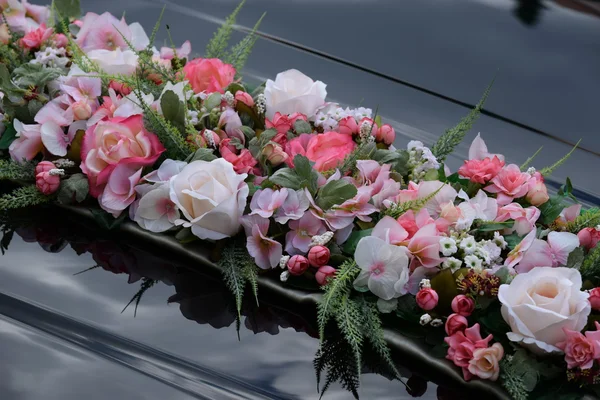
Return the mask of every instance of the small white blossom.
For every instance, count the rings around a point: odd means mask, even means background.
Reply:
[[[286,282],[288,280],[289,276],[290,275],[288,270],[284,270],[280,275],[280,281],[282,282]]]
[[[467,218],[459,218],[455,224],[455,230],[463,232],[469,230],[471,226],[473,221],[471,219]]]
[[[487,265],[491,264],[492,259],[488,251],[482,246],[478,246],[473,254],[483,260],[483,263]]]
[[[495,261],[499,259],[501,254],[501,248],[493,241],[487,241],[483,246],[482,248],[487,252],[489,256],[489,261],[486,263],[490,264]]]
[[[64,68],[71,60],[66,56],[66,49],[61,48],[56,49],[51,47],[47,47],[43,50],[39,51],[35,53],[35,59],[31,60],[30,63],[35,64],[40,64],[44,65],[48,67],[60,68]]]
[[[432,321],[432,317],[429,314],[425,313],[420,318],[420,323],[423,327],[424,326],[428,324]]]
[[[453,274],[457,269],[458,271],[462,265],[462,261],[459,259],[452,257],[448,257],[450,258],[445,259],[442,264],[443,269],[450,269]]]
[[[75,166],[75,163],[72,161],[68,159],[59,159],[54,161],[53,160],[54,165],[59,168],[69,168]]]
[[[409,151],[417,149],[417,150],[421,150],[424,146],[422,142],[414,140],[411,140],[407,145],[407,150],[409,150]]]
[[[375,129],[375,128],[372,123],[367,122],[369,121],[365,121],[360,125],[359,135],[362,140],[364,140],[370,136],[373,129]]]
[[[203,134],[203,136],[207,143],[207,146],[212,148],[216,148],[216,144],[214,140],[214,136],[215,134],[213,131],[206,129]]]
[[[473,236],[468,236],[466,237],[460,241],[459,247],[466,253],[464,254],[472,254],[476,251],[477,244]]]
[[[476,256],[474,255],[467,255],[464,260],[466,266],[473,269],[477,271],[481,271],[482,267],[482,260]]]
[[[321,235],[319,235],[313,236],[311,239],[311,243],[309,244],[309,248],[319,245],[324,246],[333,238],[334,234],[333,232],[329,231],[328,231]]]
[[[266,100],[264,94],[261,93],[256,97],[255,102],[256,107],[259,114],[264,114],[266,109]]]
[[[456,242],[453,238],[449,237],[442,237],[440,240],[440,245],[442,254],[447,257],[452,255],[456,253],[457,251],[457,247]]]
[[[54,176],[64,176],[65,171],[63,170],[65,169],[53,168],[55,169],[51,169],[47,172],[49,172],[49,175]]]
[[[188,118],[189,122],[193,125],[197,125],[199,122],[198,115],[200,114],[196,111],[190,110],[188,112]]]
[[[529,167],[526,172],[530,175],[532,175],[536,173],[536,169],[533,167]]]
[[[422,289],[427,288],[431,288],[431,283],[429,279],[422,279],[419,284],[419,288]]]
[[[233,108],[235,99],[234,95],[229,91],[226,91],[223,96],[223,98],[227,104],[228,106]]]
[[[441,319],[437,318],[431,321],[431,326],[436,328],[441,326],[444,325],[443,321]]]
[[[494,232],[494,236],[493,241],[500,249],[505,249],[507,245],[507,243],[502,235],[499,234],[499,232]]]
[[[283,255],[280,260],[279,264],[280,268],[285,269],[287,266],[288,260],[289,262],[290,256],[288,255]]]

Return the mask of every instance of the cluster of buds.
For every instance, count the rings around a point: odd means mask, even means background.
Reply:
[[[255,103],[257,111],[259,115],[264,115],[266,111],[266,100],[264,94],[259,94],[256,99]]]
[[[428,147],[424,146],[422,142],[413,140],[408,143],[407,148],[409,152],[409,159],[408,164],[412,171],[409,175],[409,179],[417,183],[424,178],[426,173],[430,170],[434,169],[435,170],[439,169],[440,165],[436,158]]]
[[[45,195],[49,195],[57,191],[60,185],[60,177],[64,175],[64,170],[56,168],[56,166],[51,162],[47,161],[43,161],[38,163],[35,169],[36,181],[36,186],[39,191]]]

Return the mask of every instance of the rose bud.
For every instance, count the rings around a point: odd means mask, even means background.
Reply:
[[[394,142],[395,138],[395,132],[392,126],[388,124],[383,124],[379,129],[376,135],[376,141],[382,143],[383,143],[389,146],[390,145]]]
[[[68,44],[68,39],[64,34],[60,33],[54,35],[54,40],[53,38],[56,47],[59,48],[66,48]]]
[[[541,181],[536,181],[532,184],[530,184],[528,194],[527,192],[526,198],[529,203],[534,206],[539,206],[545,203],[550,199],[548,194],[546,185]]]
[[[60,185],[60,175],[52,175],[47,171],[40,173],[36,175],[36,186],[40,192],[45,195],[49,195],[57,191]]]
[[[460,294],[462,295],[458,295],[452,300],[451,307],[454,312],[460,315],[467,317],[472,313],[475,307],[475,303],[473,299],[467,296]]]
[[[251,108],[255,105],[254,101],[251,95],[247,93],[240,90],[238,90],[235,94],[235,100],[241,102]]]
[[[600,229],[596,228],[585,228],[577,234],[580,242],[580,245],[584,247],[588,250],[592,249],[597,245],[600,240]]]
[[[262,155],[270,162],[272,166],[277,166],[281,164],[286,161],[289,155],[285,152],[281,146],[275,143],[269,143],[262,149]]]
[[[293,255],[289,260],[287,264],[288,269],[290,274],[298,276],[303,274],[309,267],[309,263],[307,258],[301,255]]]
[[[468,323],[467,319],[463,316],[459,314],[454,313],[449,316],[446,321],[445,326],[446,335],[451,336],[455,334],[455,333],[464,331],[468,327]]]
[[[325,266],[321,266],[318,270],[315,275],[315,278],[319,285],[321,285],[321,286],[326,284],[329,278],[333,278],[334,277],[336,273],[336,269],[330,266],[326,265]]]
[[[600,287],[597,287],[591,290],[590,290],[588,299],[591,305],[592,309],[597,310],[595,311],[600,311]]]
[[[324,246],[318,245],[313,247],[309,250],[308,257],[309,262],[311,266],[315,267],[319,267],[325,265],[329,261],[330,257],[330,250]]]
[[[35,168],[35,172],[36,176],[40,173],[49,171],[57,168],[52,162],[48,161],[41,161],[41,162],[37,164]]]
[[[423,288],[417,293],[416,298],[417,305],[424,310],[427,311],[431,310],[436,307],[439,299],[437,292],[433,289],[429,288]]]
[[[72,104],[72,109],[76,120],[86,120],[90,118],[92,114],[92,110],[90,105],[89,105],[87,101],[79,101]]]
[[[353,135],[358,133],[359,129],[359,127],[354,117],[353,116],[349,116],[340,120],[338,124],[338,129],[339,133],[350,135]]]
[[[121,94],[122,96],[126,96],[130,94],[132,90],[129,86],[121,82],[116,82],[118,81],[111,80],[109,84],[109,88],[112,88],[117,94]]]

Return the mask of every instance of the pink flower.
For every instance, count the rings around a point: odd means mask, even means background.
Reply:
[[[524,209],[519,203],[511,203],[504,206],[499,209],[495,221],[499,222],[503,222],[510,219],[514,220],[513,226],[504,230],[505,235],[515,232],[519,235],[525,235],[535,229],[537,221],[541,214],[541,211],[537,208],[533,206]]]
[[[128,46],[124,38],[131,39],[131,31],[124,19],[119,20],[108,12],[99,15],[94,13],[88,12],[83,19],[81,29],[77,35],[76,42],[83,51],[87,53],[92,50],[104,49],[106,50],[127,49]]]
[[[533,178],[529,182],[529,189],[526,196],[527,201],[534,206],[540,206],[548,201],[549,197],[546,185],[542,182],[544,181]]]
[[[579,332],[563,327],[563,330],[566,336],[566,340],[556,344],[557,347],[564,351],[568,369],[572,369],[578,367],[583,370],[590,369],[593,365],[595,359],[600,359],[600,324],[596,322],[596,331],[588,331],[583,334]]]
[[[58,48],[66,48],[68,44],[68,40],[67,36],[61,33],[59,33],[54,35],[53,42],[54,42],[54,46]]]
[[[527,173],[521,172],[519,167],[515,164],[511,164],[506,166],[492,179],[492,183],[484,188],[488,192],[497,194],[497,200],[499,205],[504,205],[510,203],[513,199],[522,197],[526,195],[528,191],[528,182],[531,176]]]
[[[579,239],[582,246],[589,250],[594,249],[600,240],[600,230],[597,226],[596,228],[585,228],[578,233],[577,235]]]
[[[449,316],[448,317],[445,324],[445,329],[447,336],[451,336],[458,332],[464,332],[467,327],[468,327],[468,323],[467,319],[463,316],[459,314],[454,313]]]
[[[252,198],[250,205],[251,212],[250,215],[259,215],[264,218],[268,218],[272,216],[277,209],[282,206],[288,195],[288,189],[284,188],[275,191],[269,188],[256,191]]]
[[[261,153],[272,166],[279,166],[288,159],[288,155],[279,144],[275,143],[268,143],[263,149]]]
[[[453,202],[456,198],[458,194],[456,190],[451,186],[436,180],[431,181],[424,181],[419,184],[418,191],[418,198],[424,198],[429,196],[437,191],[433,198],[428,201],[425,207],[431,216],[435,218],[439,217],[442,207],[449,202]]]
[[[356,145],[351,136],[346,135],[335,132],[328,132],[316,135],[312,137],[307,146],[306,157],[315,163],[314,168],[318,171],[327,171],[335,168],[355,149]]]
[[[513,267],[521,261],[525,252],[528,251],[536,239],[536,232],[537,231],[533,230],[523,238],[520,243],[515,246],[509,253],[505,261],[505,265],[510,268]]]
[[[243,145],[245,142],[245,136],[241,129],[242,125],[243,125],[239,116],[235,110],[229,107],[221,114],[218,124],[219,129],[224,129],[228,137],[230,138],[237,137]]]
[[[290,220],[297,220],[303,217],[308,209],[310,203],[303,190],[296,191],[288,190],[288,195],[281,207],[279,208],[275,217],[276,222],[283,225],[287,223]]]
[[[337,271],[335,268],[326,265],[319,268],[315,275],[315,278],[319,285],[325,285],[328,281],[329,279],[334,277]]]
[[[372,231],[371,235],[379,238],[391,244],[395,245],[399,245],[405,241],[409,235],[405,228],[396,220],[389,216],[384,216],[375,226]]]
[[[566,232],[550,232],[546,241],[538,239],[534,239],[527,249],[524,252],[521,259],[515,269],[519,273],[527,272],[536,267],[557,267],[566,265],[569,254],[580,245],[578,237],[574,234]],[[531,237],[530,233],[523,241]],[[535,229],[531,232],[535,233]]]
[[[47,171],[37,173],[36,178],[36,186],[40,192],[45,195],[49,195],[57,191],[60,185],[60,175],[52,175]]]
[[[592,309],[597,310],[595,311],[600,311],[600,287],[597,287],[589,291],[589,301],[591,305]]]
[[[35,175],[37,175],[43,172],[48,172],[53,169],[56,169],[56,167],[52,162],[48,161],[42,161],[36,165],[35,170]]]
[[[368,222],[371,221],[370,215],[378,211],[376,207],[369,203],[372,197],[371,186],[360,186],[357,191],[357,195],[353,198],[346,201],[342,204],[333,207],[333,215],[337,217],[356,217],[362,221]]]
[[[458,295],[453,298],[451,303],[451,307],[454,312],[462,316],[467,317],[471,315],[475,308],[475,303],[473,299],[467,296],[463,295]]]
[[[232,164],[234,169],[238,174],[245,173],[252,173],[254,169],[258,162],[254,159],[252,155],[248,149],[244,149],[239,152],[239,154],[236,153],[237,149],[230,144],[231,139],[227,138],[229,139],[224,139],[220,142],[219,149],[222,157],[227,161]]]
[[[462,368],[464,379],[468,381],[472,378],[473,374],[468,369],[470,361],[473,359],[475,350],[480,349],[487,348],[490,340],[492,339],[492,335],[490,335],[484,339],[481,337],[479,324],[475,324],[471,328],[467,328],[464,332],[459,331],[444,339],[449,346],[448,353],[446,358],[452,361],[457,366]]]
[[[290,274],[298,276],[303,274],[309,267],[309,262],[305,256],[299,255],[293,255],[289,260],[287,264],[288,269]]]
[[[79,101],[74,103],[73,103],[71,107],[72,107],[75,121],[76,120],[86,120],[90,118],[92,114],[92,109],[90,105],[87,101]]]
[[[289,119],[287,115],[281,114],[280,112],[276,112],[272,120],[265,118],[265,125],[267,129],[276,129],[278,133],[285,134],[292,129],[292,124]]]
[[[435,224],[428,224],[418,230],[416,234],[411,239],[407,247],[413,257],[410,268],[412,271],[419,266],[427,268],[433,268],[439,265],[441,262],[439,255],[440,250],[439,239]]]
[[[294,168],[293,160],[296,155],[300,155],[305,156],[308,145],[313,137],[317,135],[309,134],[302,134],[297,137],[287,142],[285,146],[285,150],[289,157],[286,161],[286,163],[290,168]]]
[[[499,361],[503,358],[504,354],[503,346],[499,343],[494,343],[493,345],[487,348],[479,348],[474,350],[473,357],[469,362],[468,371],[472,374],[482,379],[487,379],[495,382],[499,376],[500,368]]]
[[[563,226],[572,221],[576,219],[580,214],[582,206],[581,204],[574,204],[574,205],[564,208],[557,219],[555,221],[556,225]]]
[[[238,90],[235,94],[235,100],[242,103],[251,108],[255,105],[255,103],[251,95],[250,94],[240,90]]]
[[[101,96],[102,92],[102,83],[100,78],[85,76],[68,76],[63,79],[60,85],[61,91],[69,95],[76,102],[84,102],[93,104],[95,110],[97,107],[97,98]]]
[[[497,157],[500,161],[504,161],[504,156],[497,154],[493,154],[489,153],[486,144],[480,136],[480,134],[478,134],[471,144],[469,151],[469,160],[482,160],[486,158],[490,158]]]
[[[408,239],[411,239],[417,232],[421,228],[425,226],[430,224],[434,224],[435,222],[429,215],[426,209],[422,209],[415,215],[414,210],[409,210],[398,218],[397,220],[400,224],[408,233]]]
[[[323,234],[327,231],[323,223],[311,213],[305,213],[302,217],[297,220],[293,220],[289,221],[289,226],[290,230],[286,235],[286,242],[285,251],[292,255],[301,253],[306,254],[309,250],[312,236]]]
[[[500,171],[504,165],[504,161],[501,161],[496,155],[492,159],[486,158],[482,160],[475,159],[465,161],[463,166],[460,167],[458,171],[460,176],[464,177],[475,183],[484,184],[493,179]]]
[[[163,232],[168,230],[175,226],[175,221],[180,218],[180,213],[178,207],[170,198],[170,193],[168,181],[157,185],[143,184],[135,186],[137,198],[135,202],[130,205],[129,212],[130,218],[136,222],[144,229],[153,232]],[[168,161],[174,162],[172,160],[166,160],[161,167]]]
[[[41,125],[35,124],[23,124],[19,121],[15,119],[14,122],[14,126],[18,136],[11,144],[9,147],[9,153],[12,159],[16,162],[21,163],[32,160],[37,154],[43,150],[43,145],[41,137]]]
[[[422,309],[426,311],[430,311],[436,307],[439,299],[439,297],[436,291],[430,288],[423,288],[417,293],[416,298],[417,305]]]
[[[308,255],[308,259],[311,266],[315,267],[319,267],[323,266],[328,263],[330,256],[330,251],[327,247],[318,245],[310,248]]]
[[[169,60],[173,59],[175,55],[180,59],[187,58],[191,52],[191,44],[189,40],[186,40],[182,45],[182,46],[174,51],[172,47],[161,47],[160,54],[160,58],[165,60]]]
[[[87,175],[90,186],[90,194],[95,197],[100,196],[116,166],[121,164],[128,165],[133,169],[152,165],[165,150],[156,135],[145,130],[141,115],[136,115],[128,118],[113,118],[107,121],[101,121],[86,130],[82,144],[81,155],[82,162],[81,169]]]
[[[42,45],[44,43],[50,39],[54,32],[53,28],[47,28],[43,22],[38,28],[30,31],[21,39],[21,43],[24,48],[29,49],[39,49]]]
[[[383,143],[389,146],[389,145],[394,144],[393,143],[395,139],[395,132],[392,126],[388,124],[385,124],[380,127],[375,135],[375,138],[378,143]]]
[[[132,89],[124,83],[112,80],[109,83],[109,88],[111,88],[117,93],[123,95],[121,96],[126,96],[131,93]]]
[[[45,6],[37,5],[32,4],[25,0],[26,1],[22,1],[23,6],[25,7],[26,15],[32,19],[36,22],[41,24],[47,22],[49,17],[50,11],[49,7]]]
[[[106,211],[112,214],[115,218],[119,216],[121,212],[134,202],[136,196],[135,187],[140,181],[143,168],[134,164],[118,163],[112,170],[109,176],[106,184],[102,192],[98,197],[98,201],[101,207]]]
[[[349,116],[340,120],[338,124],[338,129],[339,133],[351,136],[359,133],[359,127],[354,117],[353,116]]]
[[[269,220],[254,215],[251,231],[251,235],[247,237],[247,248],[249,253],[255,260],[257,266],[263,269],[268,269],[278,267],[282,254],[282,247],[280,243],[266,236],[269,226]]]
[[[215,58],[211,59],[197,58],[187,62],[183,69],[184,76],[190,83],[194,92],[199,93],[203,92],[210,93],[217,92],[224,93],[224,89],[234,81],[236,70],[232,65],[223,63],[221,60]]]

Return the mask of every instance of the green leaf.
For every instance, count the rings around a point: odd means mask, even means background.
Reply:
[[[27,64],[24,64],[17,68],[13,72],[13,80],[18,86],[25,87],[38,87],[43,88],[46,84],[64,74],[63,73],[62,69],[46,67],[41,64]]]
[[[585,256],[584,251],[582,247],[579,247],[575,249],[570,253],[569,254],[566,266],[569,268],[573,268],[579,270],[581,267],[585,258]]]
[[[225,22],[218,30],[208,44],[205,53],[205,58],[216,58],[223,59],[226,55],[226,51],[236,20],[237,16],[246,1],[243,0],[227,18]]]
[[[53,5],[55,10],[57,11],[61,18],[71,18],[76,19],[81,16],[81,8],[79,0],[53,0]]]
[[[541,215],[540,219],[543,224],[548,225],[555,221],[567,204],[562,196],[552,196],[548,201],[539,207]]]
[[[499,231],[508,228],[512,228],[513,224],[514,226],[514,221],[510,220],[511,221],[499,222],[487,221],[483,221],[479,224],[477,224],[475,229],[478,231],[483,232]]]
[[[305,187],[308,188],[309,192],[314,195],[316,193],[318,186],[318,176],[317,172],[313,168],[313,164],[305,156],[299,155],[294,156],[294,169],[297,175],[301,182],[301,187]]]
[[[191,162],[200,160],[203,161],[207,161],[209,162],[214,160],[217,159],[212,149],[206,148],[200,148],[186,158],[185,162],[191,163]]]
[[[507,247],[512,250],[513,249],[522,241],[523,237],[515,233],[509,235],[505,235],[504,238],[507,243]]]
[[[332,180],[320,189],[316,201],[317,205],[323,210],[329,210],[335,205],[339,205],[352,198],[357,195],[357,188],[352,184],[343,180]]]
[[[502,285],[508,283],[510,276],[508,268],[505,266],[502,267],[493,274],[498,277],[500,280]]]
[[[12,123],[9,124],[5,126],[5,130],[1,137],[0,138],[0,149],[3,150],[7,150],[11,144],[16,138],[16,131]]]
[[[168,90],[162,94],[161,101],[161,108],[163,115],[166,120],[171,122],[179,128],[183,127],[185,124],[185,108],[184,104],[180,101],[178,96],[172,90]]]
[[[74,201],[78,203],[84,201],[88,194],[89,190],[88,178],[83,174],[77,173],[66,179],[62,180],[58,191],[57,200],[60,204],[72,204]]]
[[[121,225],[121,224],[125,219],[128,213],[122,213],[116,218],[112,216],[112,215],[101,209],[92,208],[91,211],[93,216],[96,221],[103,229],[108,230],[112,230],[116,228]]]
[[[294,130],[297,134],[310,133],[312,132],[312,128],[310,124],[308,122],[301,119],[298,119],[294,124]]]
[[[203,106],[209,111],[217,107],[221,104],[222,99],[222,95],[218,92],[214,92],[205,99],[203,103]]]
[[[251,128],[247,126],[244,125],[240,127],[240,130],[243,132],[246,139],[248,141],[255,137],[256,135],[255,131]]]
[[[192,233],[191,228],[182,228],[175,236],[176,240],[181,244],[185,244],[193,242],[197,240],[199,240],[199,238]]]
[[[289,189],[298,190],[302,187],[302,181],[295,171],[289,168],[283,168],[276,171],[272,176],[268,178],[269,181],[275,184]]]
[[[371,235],[373,229],[368,229],[364,230],[353,231],[344,244],[343,249],[344,253],[353,256],[359,241],[363,238]]]

